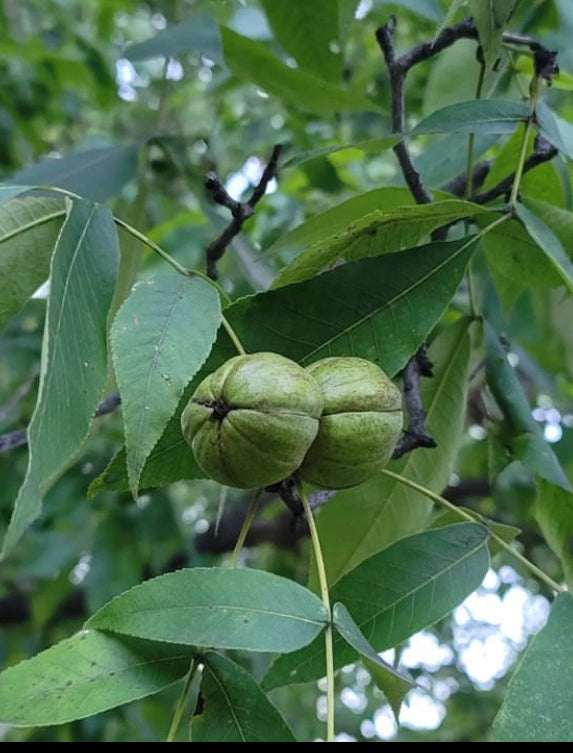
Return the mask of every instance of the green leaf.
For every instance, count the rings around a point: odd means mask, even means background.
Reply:
[[[30,297],[48,277],[51,257],[66,211],[61,200],[32,197],[13,198],[0,206],[0,329],[19,311]]]
[[[273,288],[281,287],[313,277],[343,261],[347,262],[376,256],[414,246],[425,236],[437,228],[464,217],[469,217],[488,212],[483,207],[460,200],[447,200],[429,204],[401,207],[393,211],[377,210],[364,216],[347,226],[342,233],[334,235],[302,252],[289,264],[282,268],[273,284]]]
[[[156,640],[188,645],[269,652],[289,652],[306,645],[321,632],[328,618],[322,602],[312,593],[296,582],[259,570],[230,570],[219,568],[194,568],[166,574],[149,580],[116,597],[87,621],[86,626]]]
[[[10,185],[0,184],[0,204],[9,201],[26,192],[32,190],[30,186],[24,185],[25,186],[17,185]]]
[[[201,657],[205,667],[201,685],[202,709],[199,715],[192,717],[191,736],[193,742],[297,742],[293,734],[280,713],[270,701],[250,674],[231,660],[219,654],[209,651]]]
[[[374,671],[376,684],[385,694],[396,717],[398,717],[401,705],[406,695],[415,684],[410,676],[397,670],[379,656],[363,634],[344,605],[340,603],[336,603],[333,608],[333,623],[342,637],[353,649],[359,653],[366,666],[370,671]]]
[[[381,208],[386,212],[408,205],[414,205],[414,201],[408,189],[404,188],[391,188],[385,187],[360,194],[321,213],[313,216],[297,227],[288,232],[263,252],[267,256],[273,256],[285,252],[291,254],[300,253],[307,247],[317,244],[330,238],[335,234],[344,232],[348,225]]]
[[[34,657],[4,671],[0,676],[0,722],[16,726],[43,726],[64,723],[96,714],[157,692],[180,679],[188,670],[192,652],[188,647],[166,645],[130,638],[110,636],[91,630],[84,630],[46,650]]]
[[[179,23],[169,25],[163,30],[154,36],[142,42],[128,46],[124,54],[126,58],[134,62],[160,57],[168,58],[177,56],[185,53],[198,52],[217,63],[222,64],[223,60],[219,27],[211,17],[192,14],[193,17]]]
[[[510,310],[526,287],[558,287],[561,283],[561,278],[552,263],[518,221],[510,221],[500,225],[484,236],[481,242],[486,253],[487,262],[498,292],[506,309]]]
[[[487,533],[486,528],[475,524],[466,523],[427,531],[400,540],[366,560],[345,576],[331,589],[332,602],[340,601],[345,605],[362,632],[377,652],[396,646],[417,632],[444,617],[480,584],[488,568]],[[315,640],[310,646],[289,656],[279,657],[271,667],[263,683],[267,690],[287,684],[307,682],[324,676],[324,640]],[[339,667],[355,660],[355,653],[337,636],[334,641],[335,666]]]
[[[400,370],[439,319],[456,290],[475,246],[473,237],[457,241],[431,244],[402,252],[399,256],[384,256],[348,264],[302,283],[241,299],[225,310],[225,314],[248,352],[277,352],[305,365],[321,358],[333,355],[355,355],[376,362],[386,373],[393,375]],[[193,382],[154,450],[143,472],[140,487],[161,485],[185,478],[197,478],[197,465],[189,459],[190,452],[182,439],[179,423],[180,414],[193,389]],[[236,353],[225,332],[220,332],[212,353],[197,379],[203,378]],[[93,486],[92,493],[108,488],[128,489],[123,458],[121,452],[112,462],[110,484],[105,476]],[[177,475],[185,470],[193,475]]]
[[[531,409],[522,387],[505,353],[493,328],[486,322],[485,331],[486,357],[486,380],[511,429],[513,438],[508,451],[534,473],[559,486],[570,492],[571,486],[551,448],[541,435],[537,424],[531,414]]]
[[[378,154],[396,145],[401,139],[400,135],[391,135],[377,139],[366,140],[340,145],[336,145],[322,146],[299,154],[289,158],[282,165],[282,169],[295,167],[322,156],[343,151],[354,150],[358,152],[370,154],[371,153]]]
[[[493,723],[492,742],[573,742],[573,723],[571,712],[573,705],[573,633],[571,629],[573,622],[573,598],[569,593],[559,595],[552,606],[548,623],[531,641],[520,661],[509,683],[508,694]]]
[[[43,343],[40,384],[37,402],[28,430],[29,457],[27,473],[19,492],[4,543],[4,554],[9,552],[26,529],[41,512],[43,495],[78,452],[88,433],[93,415],[100,401],[107,380],[106,332],[108,310],[112,300],[119,261],[119,248],[113,216],[108,209],[82,200],[72,204],[61,230],[52,259],[50,274],[50,289]]]
[[[451,25],[457,13],[464,4],[465,4],[466,0],[451,0],[445,15],[437,26],[434,39],[441,33],[445,27]]]
[[[142,470],[149,455],[176,409],[185,387],[205,361],[213,345],[221,320],[220,300],[216,289],[200,278],[189,278],[174,274],[167,276],[160,276],[137,284],[118,312],[111,330],[111,340],[114,365],[121,397],[127,449],[127,468],[132,494],[136,497]]]
[[[502,52],[502,39],[503,29],[512,12],[516,0],[468,0],[469,11],[473,18],[476,26],[485,61],[487,67],[492,68]]]
[[[526,120],[529,115],[529,109],[524,103],[507,100],[488,99],[490,100],[474,100],[448,105],[434,112],[418,124],[412,132],[413,136],[424,134],[454,132],[489,134],[501,134],[510,133],[515,129],[519,122]]]
[[[376,4],[385,5],[398,6],[408,10],[422,17],[435,22],[439,21],[442,17],[443,13],[438,0],[377,0]]]
[[[274,55],[264,43],[242,36],[227,28],[221,29],[225,61],[235,76],[259,87],[269,94],[277,97],[285,103],[309,112],[325,113],[340,112],[373,112],[381,110],[374,101],[353,92],[342,88],[300,69],[291,69]]]
[[[559,151],[570,159],[573,159],[573,125],[561,118],[555,113],[542,101],[536,106],[536,119],[539,129],[540,134],[548,141],[556,147]]]
[[[283,50],[294,58],[303,70],[338,84],[342,79],[342,70],[343,60],[340,50],[333,51],[332,46],[338,44],[338,0],[314,0],[310,3],[305,0],[262,0],[262,5],[276,40]]]
[[[424,529],[433,506],[427,498],[394,480],[382,475],[356,488],[341,491],[322,508],[316,519],[329,581],[333,583],[363,560],[397,539]],[[418,449],[391,464],[392,470],[439,494],[448,483],[461,440],[467,405],[467,381],[470,353],[469,320],[461,319],[441,333],[429,348],[429,356],[434,366],[434,378],[422,380],[422,399],[426,414],[426,428],[439,446],[431,449]],[[313,591],[317,589],[317,576],[313,561],[309,584]]]
[[[546,224],[532,212],[521,203],[517,203],[515,207],[515,212],[523,224],[528,234],[544,253],[552,264],[571,293],[573,293],[573,264],[567,254],[560,241]]]
[[[476,523],[480,523],[486,526],[488,530],[500,537],[506,543],[511,543],[516,537],[520,535],[521,530],[515,526],[501,523],[483,516],[474,510],[461,506],[456,508],[475,518]],[[460,522],[460,516],[454,512],[448,510],[437,516],[434,520],[431,527],[434,528],[455,524]],[[488,541],[488,547],[491,558],[504,549],[502,546],[491,537]]]
[[[569,589],[573,591],[573,494],[551,484],[539,478],[536,484],[536,496],[534,508],[534,514],[548,545],[561,561],[567,584]]]
[[[136,175],[139,145],[125,146],[100,148],[75,153],[58,159],[48,158],[11,176],[8,182],[33,186],[53,186],[71,191],[94,201],[104,201],[118,194],[126,183]]]

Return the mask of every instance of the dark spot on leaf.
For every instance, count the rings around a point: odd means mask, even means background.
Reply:
[[[66,688],[67,687],[73,686],[71,685],[73,684],[71,680],[68,680],[65,684]]]

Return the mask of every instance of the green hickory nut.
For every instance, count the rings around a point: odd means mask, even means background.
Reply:
[[[182,414],[181,421],[183,437],[192,448],[198,464],[208,476],[225,485],[246,489],[261,488],[280,481],[293,473],[300,465],[307,451],[317,434],[323,406],[321,389],[311,374],[296,363],[278,354],[264,352],[231,358],[201,382]]]
[[[377,365],[367,360],[351,357],[333,357],[318,361],[310,365],[307,370],[321,386],[324,399],[324,408],[317,437],[309,450],[299,471],[299,476],[304,480],[323,487],[332,489],[350,487],[361,483],[380,471],[389,461],[403,429],[402,397],[400,391]]]

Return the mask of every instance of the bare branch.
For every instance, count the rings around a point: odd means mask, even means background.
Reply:
[[[204,185],[212,200],[216,203],[231,210],[232,218],[229,224],[222,232],[208,247],[206,251],[206,257],[207,275],[212,279],[218,279],[217,263],[222,257],[233,238],[241,232],[244,222],[252,216],[255,207],[265,194],[269,182],[277,175],[278,161],[282,148],[281,144],[276,144],[273,148],[271,155],[258,184],[254,189],[249,199],[245,202],[238,202],[231,197],[220,182],[216,174],[212,172],[208,173],[205,179]]]

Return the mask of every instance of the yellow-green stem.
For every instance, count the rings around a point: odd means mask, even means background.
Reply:
[[[260,489],[256,491],[238,536],[231,558],[229,565],[231,568],[235,568],[250,528],[256,514],[258,507],[258,505],[263,489]]]
[[[468,145],[468,152],[466,174],[465,199],[471,196],[473,188],[473,162],[475,139],[475,134],[471,133],[469,136]],[[479,100],[481,97],[485,74],[485,62],[481,62],[479,74],[476,89],[475,99]]]
[[[526,126],[524,132],[518,161],[510,196],[509,205],[512,209],[516,203],[522,177],[530,134],[532,129],[539,92],[541,85],[541,79],[539,77],[532,79],[530,107],[530,113],[526,122]]]
[[[222,317],[222,323],[230,339],[232,340],[233,344],[240,355],[247,355],[247,353],[235,332],[230,324],[224,315]]]
[[[196,657],[194,657],[191,663],[190,668],[185,678],[184,686],[181,694],[178,700],[170,728],[165,742],[175,742],[175,740],[184,711],[187,695],[197,668],[199,663]]]
[[[447,509],[455,514],[460,518],[475,523],[477,522],[485,526],[491,539],[495,540],[497,544],[519,561],[523,566],[552,589],[558,592],[563,592],[567,590],[550,578],[550,577],[512,547],[500,537],[492,531],[477,513],[473,516],[457,507],[441,496],[407,478],[386,469],[383,469],[382,473],[387,476],[407,486],[424,495],[437,504]]]
[[[311,508],[307,496],[299,484],[299,491],[309,529],[319,580],[322,601],[327,612],[329,621],[325,631],[326,672],[327,686],[327,742],[334,742],[334,669],[332,620],[327,577],[319,538]]]

